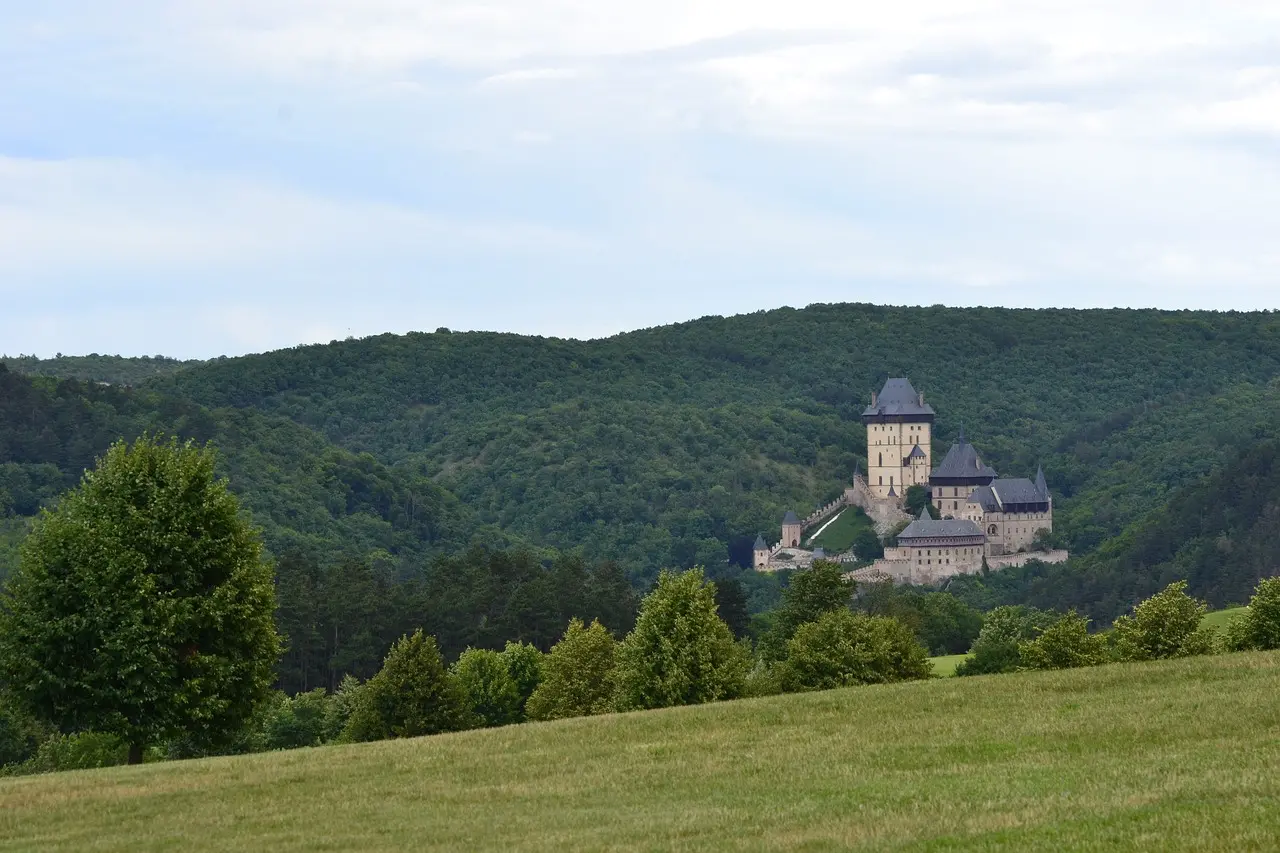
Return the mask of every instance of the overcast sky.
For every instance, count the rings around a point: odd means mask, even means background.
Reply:
[[[228,355],[343,337],[444,326],[587,337],[701,316],[817,302],[1037,306],[1280,307],[1280,2],[1036,2],[851,2],[847,0],[165,0],[0,0],[0,352]]]

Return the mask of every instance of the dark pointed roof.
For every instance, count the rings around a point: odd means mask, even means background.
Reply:
[[[863,417],[888,416],[932,416],[936,414],[932,407],[923,402],[923,398],[913,387],[907,378],[889,378],[881,391],[875,398],[873,403],[864,410]]]
[[[821,559],[825,558],[825,550],[822,546],[818,546],[813,552],[813,559]]]
[[[927,506],[922,507],[921,513],[918,520],[925,521],[933,520]]]
[[[784,525],[799,524],[800,520],[794,511],[788,510],[782,522]]]
[[[888,494],[889,497],[898,497],[896,492],[893,484],[891,484]]]
[[[975,447],[966,441],[962,431],[959,439],[950,449],[941,463],[932,469],[930,481],[941,479],[995,479],[998,475],[994,468],[982,462]]]
[[[753,546],[753,550],[759,551],[769,549],[762,535],[758,535]]]
[[[1047,487],[1042,491],[1039,485],[1026,478],[997,479],[987,486],[974,490],[967,502],[979,504],[988,512],[1002,512],[1009,505],[1045,504],[1049,502]],[[1046,511],[1043,507],[1037,511]]]
[[[916,458],[922,458],[926,456],[917,443],[912,450],[908,455],[907,459]]]
[[[1049,493],[1045,477],[1042,466],[1038,466],[1035,484],[1037,490],[1043,498],[1047,499],[1049,497]]]

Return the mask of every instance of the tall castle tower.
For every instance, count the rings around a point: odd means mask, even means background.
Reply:
[[[914,485],[928,486],[931,469],[931,430],[936,414],[906,378],[889,378],[879,394],[873,394],[871,404],[864,411],[862,419],[867,428],[868,486],[873,495],[884,498],[901,498],[908,487]]]

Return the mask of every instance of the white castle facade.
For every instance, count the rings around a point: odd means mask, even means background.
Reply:
[[[861,415],[867,430],[867,477],[855,473],[853,485],[846,489],[842,497],[803,520],[790,511],[783,520],[781,540],[771,547],[758,536],[752,558],[756,570],[767,571],[807,566],[816,558],[859,563],[857,554],[829,555],[807,546],[805,536],[853,505],[865,510],[882,536],[908,518],[902,508],[907,490],[913,486],[927,487],[937,520],[926,509],[897,534],[895,546],[886,547],[883,558],[850,573],[859,578],[886,577],[901,581],[931,583],[953,575],[1007,567],[1034,559],[1059,563],[1068,557],[1065,551],[1037,550],[1038,540],[1053,530],[1053,500],[1041,469],[1034,479],[1002,478],[984,462],[962,432],[937,468],[933,467],[932,434],[936,413],[906,378],[890,378]]]

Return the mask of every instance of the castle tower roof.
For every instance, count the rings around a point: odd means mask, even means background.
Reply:
[[[953,444],[941,464],[934,468],[930,476],[930,484],[987,485],[998,476],[996,470],[982,462],[975,447],[966,440],[962,429],[957,443]]]
[[[1035,484],[1037,490],[1042,498],[1048,499],[1049,493],[1045,477],[1042,466],[1038,466]]]
[[[768,547],[762,535],[758,535],[753,546],[753,550],[760,551],[768,550]]]
[[[918,458],[925,458],[926,454],[922,451],[918,444],[913,447],[912,451],[908,455],[907,459]]]
[[[933,520],[927,506],[923,507],[922,508],[919,518],[920,521],[929,521]]]
[[[878,395],[873,396],[872,404],[863,411],[864,422],[877,421],[885,418],[932,421],[936,413],[924,400],[923,396],[916,391],[907,378],[889,378]]]
[[[893,485],[891,484],[889,491],[887,494],[888,497],[897,497],[897,493]]]
[[[794,511],[788,510],[782,522],[784,525],[799,524],[800,520]]]

